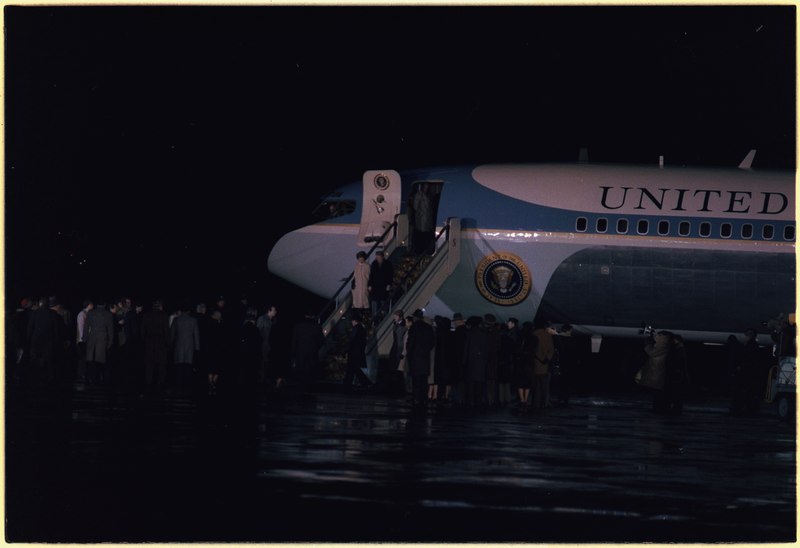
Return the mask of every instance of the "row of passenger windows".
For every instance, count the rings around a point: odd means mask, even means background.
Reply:
[[[696,235],[703,237],[712,237],[712,222],[703,221],[698,224]],[[655,223],[656,233],[661,236],[666,236],[670,234],[671,220],[661,220]],[[684,237],[692,236],[692,223],[686,220],[678,222],[678,235]],[[775,236],[775,225],[766,224],[762,226],[760,238],[764,240],[773,240]],[[594,231],[598,233],[608,233],[610,224],[607,218],[598,218],[595,223]],[[647,235],[650,231],[650,220],[642,219],[636,222],[636,233],[640,235]],[[719,228],[719,237],[730,239],[733,235],[733,225],[729,223],[720,223]],[[740,238],[749,239],[754,238],[755,233],[753,224],[746,223],[741,226]],[[616,221],[616,234],[627,234],[630,228],[628,219],[621,218]],[[790,241],[795,240],[795,225],[786,225],[783,229],[783,240]],[[576,222],[576,232],[586,232],[589,228],[589,220],[585,217],[579,217]]]

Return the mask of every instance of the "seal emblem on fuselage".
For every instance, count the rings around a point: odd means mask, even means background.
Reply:
[[[526,264],[517,255],[507,252],[498,252],[484,257],[477,266],[475,276],[475,283],[482,296],[494,304],[509,306],[520,303],[529,295],[532,283],[530,272]]]

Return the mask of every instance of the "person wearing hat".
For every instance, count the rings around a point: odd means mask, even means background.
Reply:
[[[418,309],[413,312],[414,322],[408,330],[407,351],[408,368],[412,381],[412,388],[413,402],[415,406],[425,405],[427,401],[428,380],[431,370],[431,352],[435,346],[435,335],[432,327],[425,321],[423,311]]]

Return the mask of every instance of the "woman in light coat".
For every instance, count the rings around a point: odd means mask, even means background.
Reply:
[[[351,284],[352,294],[352,308],[367,311],[370,307],[368,286],[369,288],[370,265],[366,262],[367,257],[365,252],[359,251],[356,256],[357,260],[353,274],[353,279]]]

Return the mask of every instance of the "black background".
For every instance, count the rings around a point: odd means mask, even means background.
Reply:
[[[580,147],[588,147],[590,161],[605,163],[654,163],[664,154],[667,164],[736,166],[751,147],[759,149],[754,168],[795,168],[795,7],[496,7],[167,7],[6,7],[6,290],[13,304],[23,295],[58,294],[69,301],[91,295],[206,299],[221,292],[246,294],[256,301],[309,298],[266,272],[268,251],[282,234],[307,222],[322,193],[359,178],[364,169],[394,169],[453,163],[576,161]]]

